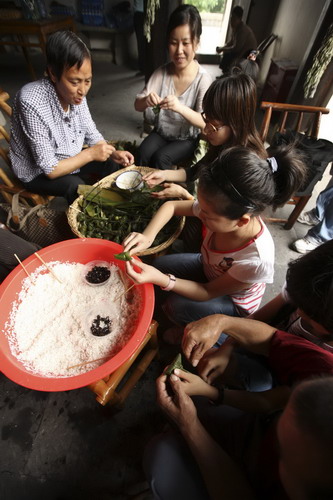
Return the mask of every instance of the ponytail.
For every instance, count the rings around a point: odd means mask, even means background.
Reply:
[[[216,160],[209,166],[202,170],[199,180],[199,187],[214,206],[214,211],[218,214],[233,220],[237,219],[246,213],[260,214],[269,206],[276,208],[287,202],[290,198],[300,187],[304,181],[306,169],[300,153],[290,146],[282,147],[270,151],[270,155],[275,157],[275,161],[260,158],[248,148],[236,146],[221,152]],[[274,168],[271,167],[274,162]]]
[[[280,146],[276,148],[270,148],[269,153],[271,157],[275,158],[278,166],[277,170],[274,172],[273,177],[275,184],[275,195],[271,205],[273,209],[275,209],[287,203],[291,196],[296,192],[301,189],[305,182],[308,174],[304,160],[305,159],[304,155],[291,144],[286,146]]]

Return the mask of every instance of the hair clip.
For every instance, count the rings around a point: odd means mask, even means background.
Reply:
[[[278,169],[278,164],[275,157],[269,157],[271,158],[267,158],[267,162],[268,162],[273,173],[275,173]]]

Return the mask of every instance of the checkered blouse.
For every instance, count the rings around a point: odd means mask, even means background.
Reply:
[[[86,99],[79,105],[73,105],[69,106],[69,112],[65,113],[60,103],[54,87],[50,80],[45,78],[41,80],[27,84],[16,94],[11,123],[10,158],[13,170],[18,178],[25,182],[29,182],[41,174],[47,174],[52,171],[59,161],[76,155],[81,151],[83,144],[91,146],[102,140],[103,136],[98,131],[91,117]]]

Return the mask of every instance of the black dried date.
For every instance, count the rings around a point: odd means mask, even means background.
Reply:
[[[109,317],[102,317],[98,314],[97,316],[93,321],[90,329],[92,334],[95,336],[100,336],[98,337],[104,336],[110,333],[111,332],[111,328],[112,322]]]
[[[89,283],[96,284],[102,283],[108,280],[111,274],[110,270],[106,267],[100,266],[94,266],[86,275],[86,279]]]

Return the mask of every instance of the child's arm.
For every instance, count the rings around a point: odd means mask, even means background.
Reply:
[[[176,170],[156,170],[147,174],[143,176],[143,180],[147,183],[149,187],[152,187],[163,182],[186,182],[186,174],[185,169],[181,168]]]
[[[249,316],[249,318],[254,319],[268,323],[272,320],[286,303],[286,302],[281,293],[280,293],[266,304]]]
[[[214,348],[207,351],[201,359],[198,365],[198,373],[202,378],[205,381],[210,384],[224,373],[228,365],[234,349],[237,344],[233,338],[228,337],[222,345],[218,348]]]
[[[259,392],[251,392],[243,390],[238,390],[224,389],[223,404],[231,406],[247,412],[262,413],[267,413],[281,409],[287,404],[290,393],[290,388],[286,386],[281,386],[270,390]],[[215,402],[220,397],[220,393],[218,389],[208,384],[195,374],[178,369],[176,369],[173,374],[179,378],[184,392],[190,396],[204,396]]]
[[[178,198],[184,200],[194,200],[194,198],[185,188],[178,184],[172,183],[164,183],[163,186],[164,189],[160,191],[153,192],[152,191],[151,196],[158,199],[171,198]]]
[[[177,278],[172,290],[177,293],[192,300],[202,301],[206,301],[219,296],[236,292],[248,287],[249,283],[242,283],[226,274],[218,278],[212,282],[202,284],[193,281]],[[145,265],[139,261],[134,261],[135,266],[142,270],[138,273],[130,262],[127,263],[127,272],[136,284],[152,283],[163,288],[169,284],[169,276],[163,273],[152,266]],[[135,233],[131,233],[124,242],[125,246],[124,251],[127,251],[132,248],[131,255],[150,246],[157,233],[153,231],[149,233],[149,224],[143,234]],[[182,201],[177,203],[194,203]],[[136,245],[134,249],[132,245]]]
[[[168,201],[163,204],[156,213],[145,229],[142,234],[134,232],[129,234],[125,239],[123,243],[124,247],[124,252],[128,252],[133,255],[150,247],[158,233],[171,218],[175,215],[189,216],[193,215],[192,208],[194,201]],[[145,281],[145,282],[149,282],[149,280]]]

